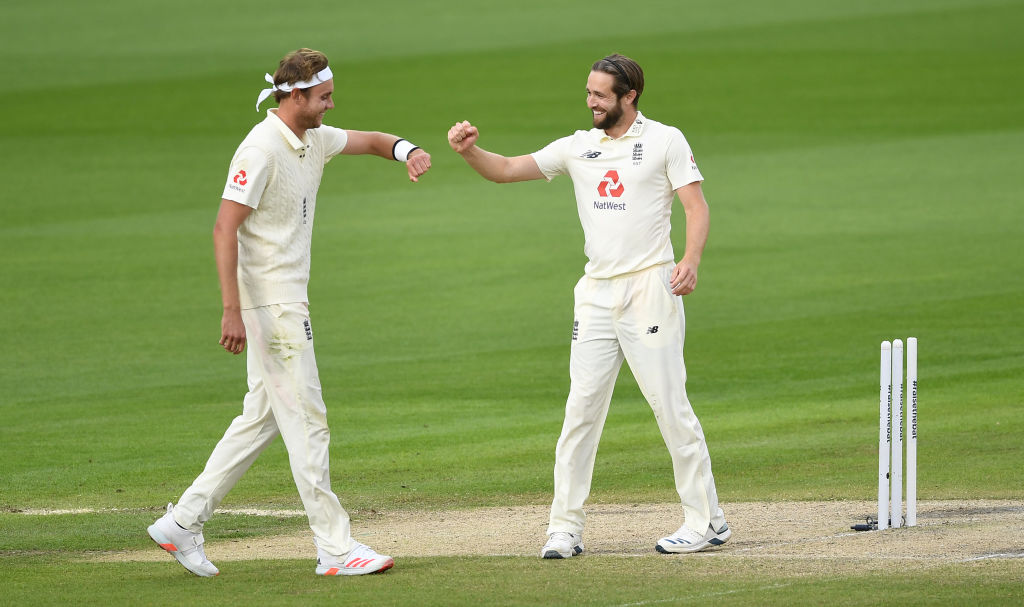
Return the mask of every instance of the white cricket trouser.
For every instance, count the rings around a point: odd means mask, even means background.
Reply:
[[[645,270],[609,279],[581,278],[575,288],[574,324],[570,358],[570,389],[562,432],[557,444],[554,471],[554,496],[547,533],[559,532],[582,533],[585,520],[583,505],[589,495],[596,453],[618,373],[624,357],[653,411],[672,460],[676,488],[680,497],[687,526],[703,534],[712,522],[717,530],[726,521],[719,505],[705,437],[686,395],[683,347],[685,323],[682,298],[671,293],[670,280],[673,264],[662,264]]]
[[[248,392],[244,398],[242,414],[234,419],[214,449],[203,471],[174,507],[174,519],[184,527],[198,532],[227,494],[262,451],[280,434],[286,446],[293,475],[317,545],[330,554],[342,556],[355,547],[350,531],[350,518],[331,489],[329,470],[329,432],[314,353],[312,332],[306,303],[272,305],[241,311],[247,337]]]

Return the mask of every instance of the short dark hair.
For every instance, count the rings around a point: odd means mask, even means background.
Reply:
[[[274,85],[291,84],[310,80],[317,73],[328,67],[328,59],[324,53],[308,48],[301,48],[287,54],[280,62],[278,68],[274,74]],[[283,99],[289,96],[291,92],[275,91],[274,96],[278,104]]]
[[[603,58],[593,64],[592,71],[602,72],[612,75],[614,79],[612,90],[619,99],[631,90],[636,90],[636,96],[632,103],[634,107],[638,107],[638,103],[644,87],[644,81],[643,70],[635,61],[623,55],[616,53]]]

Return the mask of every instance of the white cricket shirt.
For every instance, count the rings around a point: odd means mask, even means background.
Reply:
[[[347,132],[327,125],[307,130],[302,140],[270,109],[265,120],[255,126],[239,146],[233,158],[222,198],[250,206],[253,210],[238,229],[238,276],[241,308],[246,309],[274,304],[308,302],[307,287],[309,276],[312,229],[317,194],[325,164],[347,145]]]
[[[672,203],[678,188],[703,179],[693,158],[689,145],[680,130],[649,119],[638,113],[634,122],[622,137],[613,140],[601,128],[581,131],[555,141],[532,155],[541,171],[548,180],[567,173],[573,180],[579,215],[585,237],[585,253],[589,260],[585,267],[585,274],[593,278],[608,278],[645,269],[664,262],[675,262],[670,236]]]

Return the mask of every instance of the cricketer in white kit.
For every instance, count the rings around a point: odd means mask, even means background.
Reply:
[[[570,359],[571,383],[562,431],[556,449],[553,498],[548,528],[549,539],[540,552],[543,558],[565,558],[583,553],[584,503],[589,494],[597,448],[622,360],[626,360],[655,416],[672,459],[675,483],[683,508],[684,524],[674,533],[657,541],[656,550],[665,553],[693,552],[724,543],[732,535],[719,504],[704,433],[686,395],[683,350],[685,324],[682,297],[696,287],[698,267],[708,233],[708,208],[701,189],[702,178],[685,137],[678,129],[644,117],[635,106],[643,89],[643,72],[634,61],[617,53],[594,63],[587,84],[587,102],[593,114],[595,128],[561,138],[529,156],[506,157],[478,148],[479,130],[468,122],[457,123],[449,130],[449,143],[481,176],[500,183],[569,175],[573,182],[588,262],[574,292],[575,300]],[[678,194],[686,213],[686,252],[677,264],[670,239],[672,202]]]
[[[204,577],[220,573],[206,557],[202,529],[226,495],[263,450],[279,435],[284,439],[292,474],[312,530],[318,559],[317,575],[356,575],[387,570],[394,565],[393,559],[357,542],[351,535],[349,517],[331,488],[329,465],[330,433],[314,353],[314,339],[307,298],[312,231],[318,191],[325,164],[338,154],[372,154],[405,162],[409,178],[414,182],[430,168],[430,155],[401,138],[384,133],[347,130],[322,125],[323,115],[333,107],[334,77],[322,52],[301,48],[285,56],[256,105],[273,93],[279,104],[244,139],[232,159],[214,231],[215,252],[224,307],[220,345],[233,354],[247,350],[248,389],[240,415],[234,419],[211,454],[203,471],[166,514],[148,529],[150,536],[191,572]]]

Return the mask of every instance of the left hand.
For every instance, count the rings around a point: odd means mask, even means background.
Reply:
[[[690,294],[695,290],[697,283],[697,266],[684,258],[673,269],[670,279],[670,286],[673,294],[681,296]]]
[[[421,149],[413,150],[406,163],[409,177],[412,182],[418,182],[418,178],[429,170],[431,166],[430,158],[430,154]]]

